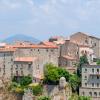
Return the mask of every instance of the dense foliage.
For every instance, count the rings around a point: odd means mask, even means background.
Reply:
[[[69,72],[66,71],[66,70],[59,67],[55,66],[52,64],[46,64],[44,71],[44,77],[45,75],[44,82],[47,84],[58,84],[59,83],[59,79],[62,77],[65,77],[67,82],[69,79],[69,75],[70,77]]]
[[[41,95],[43,91],[43,87],[40,85],[35,85],[37,86],[32,86],[33,95],[38,96],[36,95]]]
[[[90,97],[80,96],[79,95],[78,100],[91,100]]]
[[[24,77],[20,77],[19,79],[15,77],[14,77],[12,81],[17,83],[21,85],[22,86],[26,86],[30,84],[31,82],[32,84],[32,77],[28,76],[22,76]]]
[[[73,93],[74,92],[78,92],[78,91],[80,84],[80,78],[75,74],[74,74],[70,76],[69,82],[72,88]]]
[[[82,55],[84,56],[81,56],[79,62],[77,70],[77,74],[80,78],[81,76],[82,66],[85,64],[89,64],[88,60],[86,55]]]
[[[80,96],[79,96],[76,94],[72,94],[72,96],[68,99],[71,100],[91,100],[90,97]]]
[[[41,96],[37,99],[40,100],[52,100],[48,97],[44,96]]]
[[[96,63],[98,65],[100,65],[100,59],[98,59]]]

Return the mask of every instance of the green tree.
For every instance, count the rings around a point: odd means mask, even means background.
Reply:
[[[98,59],[96,63],[98,65],[100,65],[100,59]]]
[[[45,75],[44,82],[47,84],[58,84],[59,83],[59,79],[62,77],[65,77],[68,82],[69,78],[70,75],[69,74],[69,72],[68,72],[64,69],[58,67],[50,63],[51,64],[46,64],[44,71],[44,77]]]
[[[77,74],[80,78],[81,76],[82,66],[85,64],[89,64],[88,60],[86,55],[82,55],[84,56],[81,56],[79,62],[77,70]]]
[[[44,96],[41,96],[37,99],[40,100],[52,100],[48,97]]]
[[[79,96],[78,99],[79,100],[91,100],[90,97],[83,96]]]
[[[72,91],[75,92],[77,91],[77,93],[80,85],[80,81],[81,82],[79,77],[75,74],[74,74],[70,76],[69,81],[70,84],[72,88]]]
[[[14,77],[12,81],[18,83],[22,86],[26,86],[30,84],[31,82],[32,84],[32,77],[28,76],[22,76],[22,77],[18,79]]]
[[[33,92],[33,95],[38,96],[36,95],[41,95],[43,91],[43,87],[41,85],[37,85],[35,86],[34,86],[31,88]]]

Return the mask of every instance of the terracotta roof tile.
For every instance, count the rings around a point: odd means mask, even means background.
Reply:
[[[64,58],[70,60],[76,60],[76,58],[66,55],[63,55],[65,56],[61,56]]]
[[[14,61],[19,62],[32,62],[36,60],[38,58],[36,57],[16,57],[14,60]]]

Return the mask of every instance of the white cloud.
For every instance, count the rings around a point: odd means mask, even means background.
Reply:
[[[1,14],[0,18],[0,22],[2,22],[2,25],[0,25],[0,30],[4,32],[13,32],[14,34],[14,31],[18,32],[33,33],[37,33],[46,34],[46,32],[49,33],[50,31],[53,32],[57,33],[62,32],[79,31],[77,30],[88,31],[99,30],[99,28],[96,28],[96,24],[97,22],[99,26],[100,24],[100,10],[99,12],[100,6],[100,0],[43,0],[43,2],[40,0],[36,1],[38,0],[0,0],[0,14]],[[93,25],[92,28],[89,26]],[[5,27],[7,27],[6,29],[5,31]],[[13,25],[13,29],[12,27]]]

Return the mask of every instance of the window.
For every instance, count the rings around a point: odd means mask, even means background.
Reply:
[[[87,86],[87,83],[85,83],[85,86]]]
[[[39,53],[39,48],[38,51]]]
[[[99,79],[99,76],[97,76],[97,79]]]
[[[30,51],[33,51],[33,49],[30,49]]]
[[[16,71],[16,75],[18,76],[18,71]]]
[[[53,49],[51,49],[51,52],[53,52]]]
[[[87,80],[87,76],[85,76],[85,80]]]
[[[21,75],[23,75],[23,71],[21,71]]]
[[[92,69],[93,74],[94,73],[94,69]]]
[[[87,72],[87,69],[85,67],[85,72]]]
[[[92,87],[94,87],[94,83],[92,83]]]
[[[94,46],[96,46],[96,43],[94,43]]]
[[[97,92],[94,92],[94,96],[97,96]]]
[[[16,65],[16,71],[18,69],[18,65]]]
[[[39,65],[38,64],[36,68],[39,69]]]
[[[46,49],[46,52],[48,52],[48,49]]]
[[[94,76],[92,76],[92,79],[94,79]]]
[[[100,97],[100,93],[99,91],[99,95]]]
[[[97,69],[97,73],[99,73],[99,69]]]
[[[99,83],[97,83],[97,87],[99,87]]]
[[[82,93],[83,97],[85,94],[83,91]]]
[[[31,64],[28,64],[28,70],[32,69],[31,68]]]
[[[89,92],[89,96],[92,96],[92,92]]]

